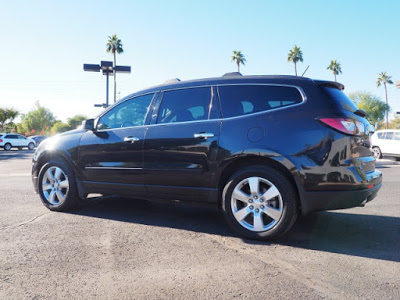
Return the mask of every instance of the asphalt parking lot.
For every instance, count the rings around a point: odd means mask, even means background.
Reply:
[[[377,198],[362,208],[316,213],[300,219],[291,232],[282,239],[273,243],[264,243],[241,239],[232,233],[218,211],[208,207],[173,204],[164,204],[114,198],[93,198],[78,210],[68,213],[55,213],[47,210],[33,191],[30,175],[31,150],[0,151],[0,299],[246,299],[400,299],[400,165],[387,159],[378,161],[378,168],[384,173],[384,184]]]

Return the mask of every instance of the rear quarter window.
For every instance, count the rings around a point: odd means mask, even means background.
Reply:
[[[226,118],[250,114],[253,113],[265,111],[281,107],[293,105],[302,102],[303,98],[300,92],[297,88],[288,86],[258,85],[227,85],[225,86],[218,86],[218,91],[221,103],[223,117]]]
[[[342,109],[347,111],[354,112],[358,110],[357,106],[354,103],[344,92],[338,89],[330,87],[327,87],[323,86],[322,89],[328,98],[336,104]]]

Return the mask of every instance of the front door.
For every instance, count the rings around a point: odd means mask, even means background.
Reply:
[[[141,195],[145,193],[145,189],[142,178],[143,172],[143,147],[146,129],[145,124],[149,108],[154,94],[147,94],[126,100],[117,106],[107,112],[99,118],[95,131],[88,131],[82,138],[80,146],[80,167],[82,168],[83,180],[88,190],[105,191],[118,189],[122,194],[137,195]]]
[[[221,121],[219,117],[219,110],[214,103],[214,99],[211,87],[193,88],[165,91],[158,109],[158,116],[148,128],[144,145],[144,181],[151,197],[180,200],[203,201],[209,201],[216,192],[215,183],[213,179],[216,157],[218,149],[218,141]]]

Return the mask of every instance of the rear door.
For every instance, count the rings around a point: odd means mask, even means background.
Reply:
[[[216,191],[213,177],[218,146],[219,135],[221,122],[219,109],[213,88],[209,86],[163,91],[161,103],[158,103],[156,110],[158,114],[153,115],[152,125],[148,126],[144,147],[144,180],[151,197],[197,201],[208,201]]]

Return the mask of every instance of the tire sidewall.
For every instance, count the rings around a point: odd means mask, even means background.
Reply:
[[[4,150],[8,151],[11,150],[12,146],[10,143],[6,143],[4,146]],[[7,150],[8,145],[9,147]]]
[[[28,148],[29,150],[33,150],[34,149],[34,145],[32,142],[28,144]]]
[[[298,211],[297,204],[297,195],[290,181],[282,174],[273,168],[261,166],[256,166],[252,167],[248,167],[235,173],[228,181],[222,193],[222,207],[228,223],[235,231],[249,239],[259,239],[257,240],[273,239],[282,235],[288,231],[296,220]],[[263,178],[274,184],[280,192],[282,198],[283,206],[282,216],[276,225],[272,228],[263,232],[254,232],[243,227],[236,219],[233,214],[231,204],[231,198],[233,191],[237,184],[246,178],[255,176]]]
[[[45,164],[44,164],[39,173],[38,180],[38,187],[39,195],[43,204],[49,209],[53,211],[65,211],[75,206],[76,204],[76,200],[77,194],[75,177],[73,173],[66,163],[60,160],[52,160]],[[65,200],[62,204],[58,205],[54,205],[48,202],[43,192],[42,182],[44,175],[49,168],[54,166],[59,167],[63,171],[67,178],[69,183],[69,188],[67,196]]]

